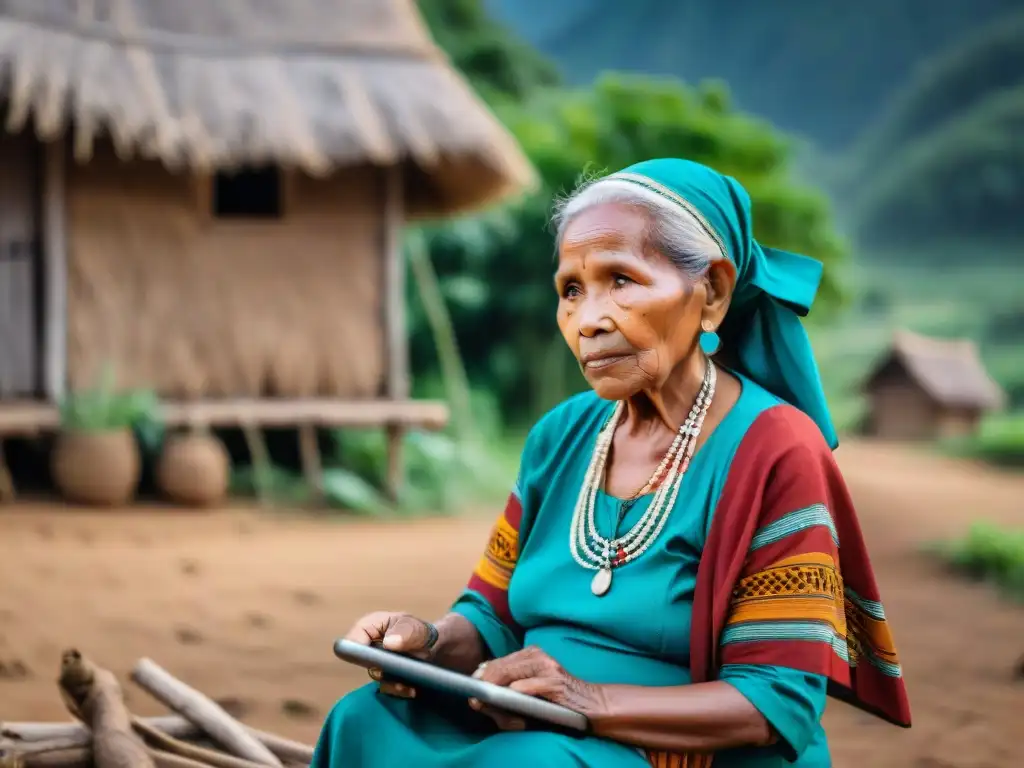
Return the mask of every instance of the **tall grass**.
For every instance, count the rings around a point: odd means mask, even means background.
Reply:
[[[974,579],[988,581],[996,585],[1012,598],[1024,602],[1024,529],[1006,529],[986,523],[976,523],[962,540],[931,546],[932,551],[956,571]]]

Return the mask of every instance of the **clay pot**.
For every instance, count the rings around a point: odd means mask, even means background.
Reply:
[[[141,459],[134,434],[129,428],[105,431],[69,431],[60,433],[57,437],[51,459],[51,470],[55,486],[68,502],[98,506],[121,506],[131,502],[137,489],[141,472]]]
[[[227,494],[230,475],[230,459],[224,445],[214,435],[202,433],[187,433],[169,436],[166,440],[156,468],[156,482],[162,493],[175,504],[186,506],[207,507],[223,502]]]

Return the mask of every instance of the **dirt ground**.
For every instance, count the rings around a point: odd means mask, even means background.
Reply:
[[[235,510],[201,513],[149,508],[102,513],[29,505],[0,512],[0,720],[66,720],[54,683],[60,651],[72,644],[125,677],[136,659],[147,655],[181,678],[217,698],[234,700],[248,723],[312,742],[327,709],[336,698],[366,680],[365,674],[332,659],[331,642],[358,614],[373,609],[401,609],[432,617],[440,613],[463,584],[486,539],[492,517],[400,523],[336,522]],[[856,498],[907,674],[915,720],[909,732],[885,725],[840,704],[831,704],[826,719],[838,768],[1006,768],[1024,766],[1024,679],[1014,678],[1014,668],[1024,655],[1024,608],[1003,603],[990,588],[950,577],[918,553],[922,542],[959,534],[976,517],[1024,525],[1024,478],[903,450],[850,441],[838,454]],[[129,704],[141,714],[160,713],[160,706],[128,682]]]

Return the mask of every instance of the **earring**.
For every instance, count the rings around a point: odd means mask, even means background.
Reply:
[[[709,323],[702,323],[702,332],[700,338],[700,346],[704,353],[709,356],[714,355],[720,347],[720,338],[713,326]]]

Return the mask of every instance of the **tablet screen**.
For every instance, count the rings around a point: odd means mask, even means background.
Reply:
[[[363,645],[339,638],[334,645],[334,653],[338,658],[366,668],[377,667],[390,677],[418,686],[466,698],[475,698],[484,703],[530,719],[558,726],[576,732],[586,732],[590,726],[585,715],[545,700],[530,696],[459,673],[377,647]]]

